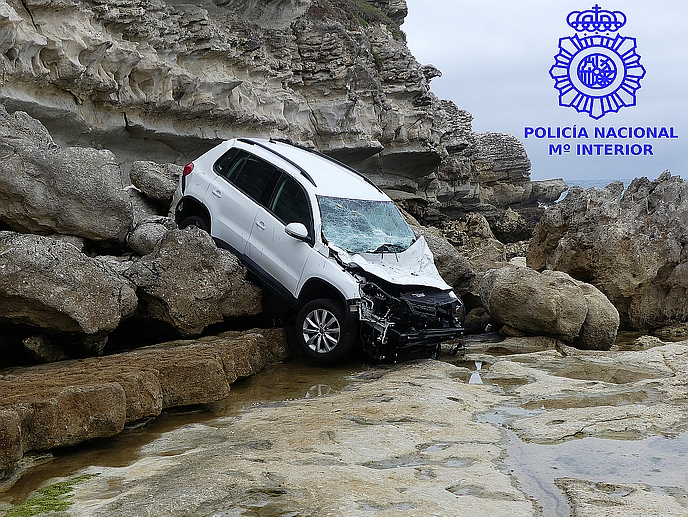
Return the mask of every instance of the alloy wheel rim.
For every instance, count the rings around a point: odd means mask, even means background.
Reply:
[[[327,353],[333,350],[338,344],[341,331],[339,322],[335,315],[326,309],[317,309],[310,312],[305,319],[302,328],[304,340],[309,348],[317,353]]]

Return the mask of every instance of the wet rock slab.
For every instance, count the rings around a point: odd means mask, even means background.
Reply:
[[[520,338],[467,340],[466,356],[440,356],[455,363],[429,360],[384,367],[359,367],[339,393],[310,379],[296,379],[296,368],[289,364],[273,367],[247,383],[253,401],[264,401],[239,411],[233,400],[247,401],[243,386],[212,407],[214,416],[191,418],[129,448],[127,460],[114,463],[91,459],[59,475],[74,479],[95,475],[74,485],[70,507],[59,516],[185,516],[455,516],[568,516],[688,515],[688,479],[685,474],[688,415],[688,342],[670,343],[644,337],[607,351],[580,351],[549,338]],[[299,389],[279,396],[285,378]],[[43,477],[45,485],[65,480]],[[267,396],[263,389],[268,386],[276,396]],[[483,384],[471,384],[479,374]]]
[[[346,390],[329,396],[262,405],[235,416],[189,425],[167,433],[142,448],[140,459],[123,468],[90,467],[87,472],[99,475],[74,487],[73,506],[64,514],[75,516],[139,516],[143,507],[148,515],[183,516],[298,515],[360,516],[372,513],[379,516],[427,515],[520,516],[537,515],[532,502],[515,485],[511,476],[499,468],[502,432],[490,424],[476,422],[473,417],[499,402],[500,396],[495,389],[463,384],[453,376],[457,367],[433,360],[370,371]]]

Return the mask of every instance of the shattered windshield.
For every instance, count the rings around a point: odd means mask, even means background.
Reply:
[[[318,196],[322,222],[322,229],[324,237],[332,244],[352,253],[377,252],[401,252],[407,249],[415,240],[415,236],[392,201],[378,201]]]

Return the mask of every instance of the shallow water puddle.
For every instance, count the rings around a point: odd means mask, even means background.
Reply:
[[[271,365],[256,375],[238,381],[231,386],[230,396],[226,399],[207,406],[167,411],[157,418],[132,424],[121,433],[110,438],[97,439],[74,446],[54,450],[49,454],[27,455],[26,461],[30,466],[9,489],[3,492],[0,485],[0,513],[4,504],[16,505],[25,500],[27,496],[51,478],[69,476],[88,466],[125,467],[142,457],[141,449],[166,433],[182,427],[207,422],[219,417],[236,415],[253,405],[282,403],[289,400],[322,396],[342,390],[358,377],[376,374],[368,366],[356,363],[326,368],[314,366],[304,360],[296,359],[284,364]],[[185,448],[166,451],[162,455],[178,455],[190,450]]]
[[[654,436],[643,440],[631,441],[594,438],[590,437],[552,445],[544,445],[522,442],[513,431],[507,431],[509,439],[505,464],[518,480],[521,488],[543,507],[543,516],[569,517],[570,509],[563,492],[555,486],[554,480],[558,478],[573,478],[590,481],[616,484],[639,483],[650,485],[653,489],[677,497],[684,505],[688,504],[688,431],[673,438]]]

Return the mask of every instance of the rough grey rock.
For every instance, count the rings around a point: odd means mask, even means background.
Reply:
[[[130,172],[130,178],[133,184],[147,196],[152,199],[165,202],[166,205],[169,205],[179,182],[183,170],[182,166],[171,164],[160,164],[148,161],[137,161],[132,164]]]
[[[26,338],[22,341],[25,348],[34,358],[40,362],[53,362],[66,359],[68,358],[67,354],[58,346],[52,343],[50,337],[43,335],[33,335]]]
[[[399,24],[402,24],[404,19],[408,13],[408,9],[406,0],[370,0],[371,4],[375,5],[394,21]]]
[[[648,515],[648,509],[653,508],[652,512],[661,515],[673,515],[678,516],[685,513],[685,507],[677,497],[673,497],[669,494],[654,490],[652,486],[642,483],[609,483],[570,478],[562,478],[555,481],[556,485],[564,492],[570,503],[576,509],[575,516],[580,517],[594,517],[644,515]]]
[[[170,207],[164,208],[156,201],[147,196],[132,184],[127,189],[132,207],[133,218],[132,227],[133,229],[143,221],[163,216],[170,216],[174,215],[170,211]]]
[[[480,307],[471,310],[466,316],[464,326],[467,334],[481,334],[492,330],[491,323],[492,321],[489,314],[485,310],[484,308]]]
[[[0,303],[3,309],[0,318],[7,322],[28,324],[39,328],[56,331],[82,333],[95,337],[114,330],[122,320],[130,316],[138,305],[133,285],[101,261],[86,256],[71,244],[47,237],[3,231],[0,235]]]
[[[529,266],[539,270],[545,268],[563,271],[580,280],[593,284],[604,293],[619,311],[622,325],[633,329],[646,330],[688,321],[688,182],[666,171],[654,181],[637,177],[624,192],[621,182],[612,183],[603,189],[572,187],[564,200],[546,211],[535,231],[527,257]]]
[[[482,201],[502,206],[519,203],[527,202],[531,199],[532,186],[529,181],[530,163],[522,143],[515,136],[499,133],[473,133],[476,153],[473,157],[477,174],[480,179]]]
[[[552,179],[548,180],[531,181],[532,187],[530,198],[530,202],[550,203],[558,200],[561,195],[568,190],[568,186],[563,179]]]
[[[507,244],[528,240],[532,237],[533,229],[522,216],[509,207],[505,212],[491,227],[496,238],[502,243]]]
[[[176,224],[172,219],[165,217],[155,217],[145,219],[136,223],[127,237],[127,243],[132,250],[141,255],[146,255],[153,252],[155,247],[168,231],[177,228]]]
[[[665,341],[677,341],[688,340],[688,322],[685,322],[660,328],[653,331],[653,335],[656,336]]]
[[[459,254],[466,257],[472,270],[478,274],[507,264],[507,259],[505,245],[498,241],[495,237],[486,218],[478,213],[470,213],[457,220],[445,221],[441,227],[442,235],[457,248]]]
[[[132,208],[122,182],[116,157],[110,151],[72,147],[64,149],[55,144],[45,128],[36,120],[21,112],[10,115],[0,104],[0,152],[4,157],[0,164],[0,220],[16,231],[43,234],[58,233],[78,236],[97,241],[114,241],[123,242],[132,221]]]
[[[529,268],[509,266],[489,271],[478,280],[477,290],[484,307],[492,317],[500,323],[527,334],[548,335],[582,348],[607,350],[614,344],[619,324],[618,313],[604,295],[592,286],[578,282],[565,273],[546,270],[541,273]]]
[[[208,234],[197,228],[190,228],[183,230],[171,230],[166,233],[151,253],[135,261],[125,274],[137,287],[145,315],[166,323],[183,336],[198,336],[208,325],[223,321],[224,317],[238,317],[258,314],[261,310],[261,290],[246,279],[246,270],[240,263],[238,258],[228,251],[218,248]]]

